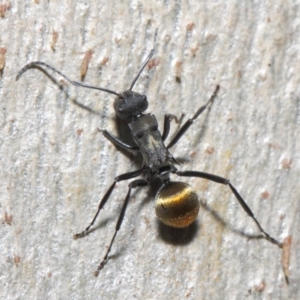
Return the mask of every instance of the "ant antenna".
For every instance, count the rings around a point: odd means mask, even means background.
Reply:
[[[122,94],[116,92],[109,89],[84,84],[80,82],[69,79],[68,77],[58,70],[51,66],[46,63],[40,61],[36,61],[28,64],[23,67],[18,73],[16,77],[16,82],[28,69],[33,68],[39,68],[39,66],[42,66],[47,68],[58,74],[64,78],[70,83],[75,86],[98,90],[113,94],[117,96],[121,99],[123,99],[123,98]],[[151,50],[142,67],[132,82],[129,89],[131,91],[140,75],[153,55],[154,55],[158,30],[156,27],[154,38],[153,47]]]
[[[131,91],[140,75],[146,66],[153,55],[154,55],[155,51],[156,41],[158,30],[158,28],[156,28],[154,36],[153,47],[150,52],[143,65],[138,73],[132,82],[129,89]]]
[[[98,90],[103,91],[108,93],[113,94],[119,97],[119,98],[123,98],[124,97],[120,94],[114,91],[107,89],[99,87],[88,85],[82,83],[77,81],[74,81],[70,79],[65,75],[61,72],[49,65],[43,62],[39,61],[34,61],[36,62],[32,62],[24,66],[18,73],[16,77],[16,81],[21,77],[24,72],[31,68],[35,68],[41,66],[45,67],[49,69],[58,74],[64,78],[70,83],[75,86]]]

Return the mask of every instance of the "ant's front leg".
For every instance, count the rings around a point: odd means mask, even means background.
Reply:
[[[175,119],[175,121],[177,124],[181,123],[182,117],[183,119],[184,113],[179,120],[176,115],[170,114],[165,114],[164,121],[164,125],[162,137],[162,140],[165,141],[168,136],[170,129],[170,125],[171,121]]]
[[[136,146],[132,146],[125,143],[120,140],[111,134],[106,130],[102,130],[98,129],[109,141],[115,145],[120,147],[126,150],[135,151],[140,149]]]
[[[207,103],[199,108],[198,110],[191,119],[188,119],[173,138],[169,144],[168,143],[167,149],[171,148],[171,147],[177,143],[179,139],[180,139],[193,123],[195,119],[199,117],[199,116],[215,98],[217,94],[219,89],[219,85],[217,85],[215,90],[214,92]]]

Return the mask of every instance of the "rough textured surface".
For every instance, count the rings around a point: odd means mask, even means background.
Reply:
[[[0,79],[0,155],[2,171],[0,175],[0,233],[1,299],[273,299],[299,299],[300,261],[299,251],[300,209],[299,171],[300,75],[300,2],[280,0],[275,2],[242,1],[149,1],[145,4],[137,1],[80,1],[2,1],[7,6],[1,6],[0,39],[2,73]],[[150,102],[148,111],[154,112],[162,125],[164,113],[190,116],[208,99],[218,83],[222,87],[210,111],[203,114],[172,151],[184,170],[203,170],[229,178],[243,196],[267,232],[281,240],[291,235],[290,264],[290,286],[285,283],[280,249],[264,240],[246,238],[258,233],[256,226],[235,200],[228,187],[197,179],[187,179],[198,191],[202,204],[197,223],[187,230],[169,230],[159,225],[154,212],[154,193],[141,189],[134,192],[123,224],[112,250],[109,262],[96,279],[93,272],[103,256],[112,234],[127,188],[127,183],[120,183],[96,223],[95,230],[83,239],[73,240],[72,235],[83,230],[93,217],[100,199],[116,175],[138,168],[132,155],[124,156],[99,133],[97,127],[123,134],[122,124],[115,123],[112,95],[65,85],[63,91],[40,70],[30,69],[15,83],[16,72],[26,63],[37,60],[45,61],[77,80],[84,76],[84,82],[121,91],[128,87],[152,45],[153,33],[158,26],[157,50],[151,68],[144,71],[134,90],[146,93]],[[172,123],[173,133],[179,127]],[[56,81],[66,83],[55,75]]]

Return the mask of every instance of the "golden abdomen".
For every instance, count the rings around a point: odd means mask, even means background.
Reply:
[[[196,218],[198,214],[200,205],[197,194],[194,190],[189,184],[182,182],[168,182],[161,187],[156,196],[156,214],[159,219],[165,224],[174,227],[185,227],[192,223]]]

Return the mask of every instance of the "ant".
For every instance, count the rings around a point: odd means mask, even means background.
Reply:
[[[56,69],[45,63],[40,61],[32,62],[24,66],[17,74],[16,81],[26,71],[31,68],[40,68],[40,66],[47,68],[63,77],[70,83],[76,86],[103,91],[117,96],[114,102],[114,108],[115,112],[119,118],[127,122],[134,141],[136,145],[128,145],[105,130],[100,130],[105,137],[113,144],[129,151],[139,151],[143,159],[143,163],[140,169],[122,174],[116,177],[111,185],[101,200],[96,213],[90,224],[80,233],[74,235],[75,239],[83,237],[87,234],[95,222],[100,212],[110,197],[115,187],[117,182],[133,179],[139,176],[143,176],[143,178],[135,179],[129,183],[127,194],[117,221],[114,233],[112,237],[108,248],[102,260],[94,274],[96,277],[108,261],[108,257],[117,234],[122,224],[130,197],[132,189],[148,186],[152,181],[157,180],[161,182],[161,186],[158,191],[155,198],[156,202],[155,208],[157,217],[165,224],[170,226],[179,228],[186,227],[192,223],[196,218],[199,212],[200,204],[196,193],[192,186],[184,182],[171,181],[170,176],[172,174],[182,177],[197,177],[205,179],[221,184],[229,186],[235,197],[245,211],[253,220],[261,232],[263,237],[270,242],[282,248],[282,244],[267,233],[262,227],[245,201],[228,179],[216,175],[198,171],[180,171],[175,167],[176,161],[169,151],[170,148],[175,145],[195,121],[216,97],[219,90],[219,85],[217,85],[212,95],[205,105],[201,106],[196,112],[193,117],[189,119],[183,124],[175,135],[166,146],[165,142],[169,134],[171,120],[177,120],[176,115],[168,114],[165,115],[163,133],[158,130],[158,123],[155,116],[151,113],[145,114],[144,113],[148,107],[148,101],[146,96],[133,91],[134,85],[142,72],[155,52],[157,29],[154,36],[153,47],[128,89],[120,93],[104,88],[84,84],[70,79],[65,75]]]

